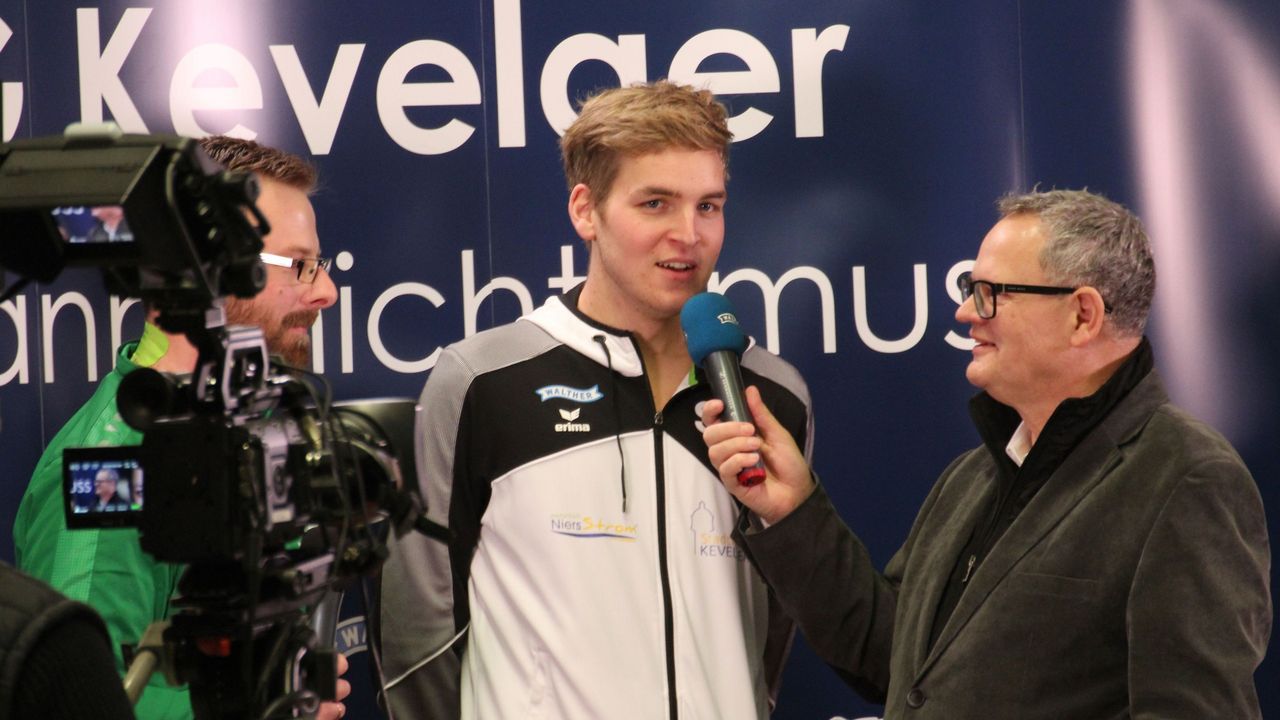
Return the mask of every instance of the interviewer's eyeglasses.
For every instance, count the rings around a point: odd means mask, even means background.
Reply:
[[[1048,295],[1059,295],[1074,293],[1078,288],[1001,283],[972,279],[972,272],[962,272],[956,280],[963,300],[973,297],[976,314],[983,319],[995,318],[997,308],[996,296],[1001,293],[1022,293]]]
[[[291,269],[296,268],[296,276],[299,282],[307,284],[313,284],[322,269],[327,272],[332,262],[331,258],[292,258],[264,252],[259,254],[261,261],[266,264]]]

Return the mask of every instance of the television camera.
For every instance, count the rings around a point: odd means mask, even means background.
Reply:
[[[265,271],[258,257],[270,225],[255,204],[259,189],[254,175],[228,172],[208,158],[194,139],[160,135],[125,135],[112,127],[71,128],[66,135],[0,144],[0,267],[20,277],[1,302],[32,280],[49,283],[67,266],[101,267],[108,291],[143,299],[166,331],[184,333],[200,353],[193,375],[179,380],[145,368],[127,374],[117,396],[123,418],[145,434],[141,446],[68,449],[64,455],[64,505],[69,528],[136,526],[143,549],[162,561],[186,564],[176,611],[162,637],[165,672],[173,683],[189,683],[196,718],[291,717],[332,696],[335,662],[330,637],[318,643],[307,621],[323,594],[375,570],[385,557],[389,529],[401,534],[414,524],[442,538],[442,529],[425,521],[416,495],[403,489],[396,453],[377,417],[360,409],[333,408],[322,377],[272,361],[259,328],[225,326],[224,297],[251,297],[265,286]]]

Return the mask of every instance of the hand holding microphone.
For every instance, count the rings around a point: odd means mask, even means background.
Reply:
[[[723,420],[752,423],[753,419],[747,407],[740,369],[740,356],[749,343],[741,329],[728,299],[718,293],[704,292],[690,298],[681,309],[681,324],[690,356],[706,373],[714,395],[724,403]],[[742,469],[736,478],[740,485],[747,487],[756,485],[765,479],[766,472],[762,461],[757,461],[755,465]]]
[[[709,402],[703,412],[703,420],[707,427],[704,433],[710,459],[728,489],[743,503],[768,523],[778,522],[808,498],[815,488],[808,464],[789,432],[781,425],[764,404],[757,388],[744,389],[739,367],[739,357],[747,344],[728,300],[718,294],[704,293],[690,299],[682,309],[681,320],[691,357],[705,370],[715,395],[724,405],[723,412],[718,412],[714,402]]]

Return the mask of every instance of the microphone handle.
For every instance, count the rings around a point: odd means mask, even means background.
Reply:
[[[708,354],[704,360],[704,367],[714,395],[725,404],[722,419],[738,422],[754,422],[746,403],[743,382],[741,376],[738,355],[730,350],[718,350]],[[764,480],[766,472],[762,462],[758,461],[755,465],[742,469],[737,478],[739,484],[746,487],[757,485]]]

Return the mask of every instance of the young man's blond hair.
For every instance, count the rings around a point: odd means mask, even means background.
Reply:
[[[580,183],[588,187],[598,204],[607,198],[622,159],[672,149],[709,150],[721,155],[727,170],[731,133],[728,128],[726,108],[707,90],[699,90],[665,80],[603,90],[588,98],[581,106],[579,116],[566,131],[560,142],[567,186],[571,190]]]

